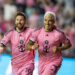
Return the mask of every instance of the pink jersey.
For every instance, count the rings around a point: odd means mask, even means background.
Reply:
[[[16,68],[24,67],[24,69],[27,65],[35,63],[34,62],[34,60],[33,51],[30,51],[26,50],[26,48],[25,47],[28,41],[30,36],[31,36],[33,29],[27,28],[26,27],[25,31],[21,32],[18,32],[14,29],[7,33],[1,41],[1,44],[2,42],[5,46],[9,41],[11,43],[12,53],[12,66]],[[20,75],[18,74],[13,74],[16,75]]]
[[[45,32],[45,29],[43,28],[39,30],[38,30],[31,35],[33,36],[29,39],[31,40],[38,43],[39,45],[39,49],[38,47],[39,53],[39,75],[48,75],[46,74],[42,74],[42,73],[45,69],[49,69],[47,68],[52,66],[50,65],[55,65],[60,66],[61,62],[62,62],[61,51],[57,52],[58,53],[53,53],[52,48],[54,46],[60,46],[61,43],[66,43],[70,41],[65,37],[64,33],[63,33],[56,29],[54,29],[50,32]],[[50,73],[49,75],[51,75]]]

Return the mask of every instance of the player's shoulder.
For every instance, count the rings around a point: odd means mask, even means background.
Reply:
[[[14,28],[12,28],[8,30],[5,34],[5,35],[10,34],[16,29]]]
[[[59,29],[55,29],[56,33],[61,34],[59,35],[64,35],[64,32],[63,31]]]
[[[25,30],[27,30],[29,32],[33,32],[34,30],[34,28],[26,27],[25,26]]]

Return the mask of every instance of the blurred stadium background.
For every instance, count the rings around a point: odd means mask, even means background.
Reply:
[[[75,39],[75,9],[74,11],[75,5],[75,0],[0,0],[0,40],[1,40],[5,33],[14,27],[14,22],[16,13],[20,11],[24,12],[27,16],[27,26],[31,27],[32,28],[39,28],[43,26],[43,16],[46,11],[53,11],[56,15],[56,21],[55,25],[65,33],[69,38],[72,44],[72,47],[71,48],[67,50],[62,52],[63,59],[62,66],[57,75],[75,75],[75,70],[74,72],[75,66]],[[11,48],[10,43],[9,43],[3,53],[4,54],[0,54],[0,75],[12,75],[11,66]],[[37,73],[38,63],[38,55],[36,51],[36,56],[35,58],[36,64],[35,66],[36,68],[34,72],[34,75],[39,74]]]

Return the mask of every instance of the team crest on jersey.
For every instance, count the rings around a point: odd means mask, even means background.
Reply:
[[[25,50],[25,45],[23,40],[20,40],[19,43],[20,45],[18,47],[20,52],[24,52]]]
[[[49,53],[50,46],[48,45],[49,43],[49,41],[47,40],[44,41],[43,50],[44,52]]]
[[[32,71],[33,73],[32,69],[28,68],[27,69],[26,67],[25,72],[27,72],[27,75],[32,75]]]

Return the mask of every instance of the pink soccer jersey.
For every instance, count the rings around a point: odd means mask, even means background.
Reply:
[[[45,29],[43,28],[39,30],[38,30],[32,34],[31,38],[29,39],[31,40],[38,43],[39,45],[39,49],[38,47],[39,53],[39,75],[55,75],[56,71],[57,71],[56,68],[57,66],[58,70],[61,65],[62,59],[61,55],[61,51],[57,52],[58,53],[53,53],[52,48],[54,46],[60,46],[61,43],[64,43],[62,44],[69,42],[69,41],[65,36],[63,33],[56,29],[54,29],[50,32],[45,32]]]
[[[31,35],[33,31],[33,29],[27,28],[26,27],[25,31],[21,32],[18,32],[14,29],[7,33],[1,41],[1,44],[2,42],[5,46],[9,41],[11,43],[12,53],[12,65],[13,75],[26,75],[31,73],[32,74],[34,66],[34,60],[33,51],[28,51],[28,49],[27,51],[25,47],[29,39],[29,38]]]

